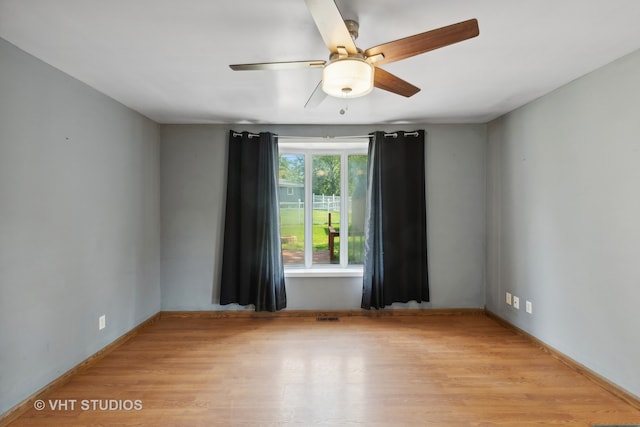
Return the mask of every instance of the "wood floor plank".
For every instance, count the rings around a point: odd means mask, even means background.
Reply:
[[[494,320],[484,316],[388,316],[384,317],[345,317],[336,322],[316,322],[314,318],[294,317],[272,318],[161,318],[44,399],[45,410],[31,409],[10,426],[142,426],[319,425],[354,426],[532,426],[536,425],[589,426],[596,424],[640,424],[640,412]],[[57,402],[68,402],[64,409],[50,407]],[[139,402],[140,410],[123,407]]]

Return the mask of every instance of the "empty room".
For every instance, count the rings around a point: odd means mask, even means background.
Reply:
[[[0,0],[0,426],[228,426],[233,425],[424,426],[640,426],[640,24],[640,2],[635,0],[583,1],[364,0],[192,1]]]

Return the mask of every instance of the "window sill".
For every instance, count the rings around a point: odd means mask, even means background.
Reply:
[[[304,278],[329,277],[363,277],[363,271],[362,267],[336,268],[327,267],[329,268],[313,268],[309,269],[301,268],[285,268],[285,277]]]

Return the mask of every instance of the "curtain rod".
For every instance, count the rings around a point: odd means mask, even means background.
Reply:
[[[365,135],[343,136],[323,136],[319,137],[311,136],[301,136],[277,135],[279,139],[324,139],[328,140],[339,139],[362,138],[368,138],[372,135]],[[419,134],[418,130],[411,132],[405,132],[404,135],[417,137]],[[385,133],[384,136],[389,137],[398,138],[398,132],[394,132],[392,133]],[[259,134],[252,133],[248,133],[249,138],[259,137]],[[241,136],[243,133],[233,132],[232,136],[234,137]]]

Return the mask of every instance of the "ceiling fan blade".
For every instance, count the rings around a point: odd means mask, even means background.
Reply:
[[[318,106],[328,96],[322,89],[322,81],[320,81],[305,104],[304,108],[314,108]]]
[[[344,47],[349,54],[356,54],[357,50],[356,46],[344,22],[344,20],[334,0],[305,0],[308,8],[325,43],[329,50],[333,53],[337,53],[337,47]]]
[[[326,61],[322,60],[314,60],[310,61],[302,61],[280,62],[264,63],[242,64],[237,64],[229,65],[230,68],[235,71],[256,70],[275,70],[298,69],[321,68],[325,65]]]
[[[418,34],[394,41],[383,44],[367,49],[364,53],[366,57],[372,57],[381,54],[385,57],[374,62],[376,66],[410,57],[453,44],[479,35],[478,21],[475,19],[465,21]]]
[[[396,76],[376,66],[374,76],[374,87],[407,97],[411,97],[421,89]]]

